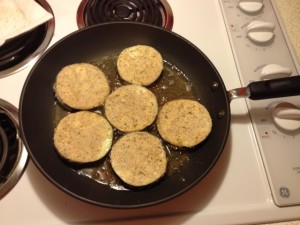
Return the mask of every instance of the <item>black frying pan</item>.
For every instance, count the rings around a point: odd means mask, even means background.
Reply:
[[[230,98],[222,80],[216,69],[204,54],[191,43],[174,33],[149,25],[134,23],[127,23],[119,22],[99,25],[80,30],[64,38],[54,45],[40,58],[31,71],[25,83],[22,93],[19,107],[21,132],[26,146],[33,161],[43,174],[55,185],[70,195],[90,203],[103,206],[119,208],[130,208],[147,206],[157,204],[173,198],[186,191],[202,179],[214,165],[222,152],[227,139],[230,125]],[[189,161],[177,172],[167,176],[157,184],[144,189],[125,191],[116,190],[80,175],[69,165],[61,160],[54,149],[53,140],[54,125],[53,124],[54,96],[52,88],[57,74],[61,68],[72,63],[85,62],[91,62],[108,55],[116,55],[125,48],[136,44],[143,44],[153,46],[162,54],[163,58],[180,68],[189,78],[196,90],[197,94],[212,116],[213,124],[213,129],[211,134],[205,142],[189,152]],[[300,94],[292,91],[286,94]],[[267,88],[274,86],[268,83]],[[299,80],[297,76],[298,86],[299,88]],[[267,87],[263,84],[263,90]],[[291,82],[287,80],[282,82]]]

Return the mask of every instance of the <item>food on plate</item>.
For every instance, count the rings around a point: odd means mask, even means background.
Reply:
[[[139,131],[145,128],[153,123],[157,115],[158,111],[158,106],[156,96],[148,89],[144,87],[137,85],[127,85],[120,87],[111,93],[107,98],[104,105],[105,116],[112,125],[119,130],[124,132],[128,132]]]
[[[140,187],[148,185],[153,183],[163,177],[166,171],[167,167],[167,158],[166,153],[162,144],[158,137],[155,136],[146,132],[134,132],[123,135],[114,145],[111,150],[110,155],[111,164],[114,171],[122,181],[131,186]]]
[[[61,119],[56,128],[54,134],[54,145],[58,153],[64,158],[72,162],[81,163],[85,163],[97,161],[103,157],[108,153],[111,148],[113,136],[113,130],[111,126],[107,120],[103,117],[100,114],[88,111],[80,111],[75,113],[71,113]]]
[[[110,92],[110,88],[109,83],[105,75],[101,69],[91,64],[85,63],[76,63],[64,67],[58,74],[54,86],[54,91],[59,102],[70,107],[74,109],[81,110],[87,110],[95,108],[103,104],[106,98]]]
[[[200,143],[207,138],[210,133],[212,129],[212,120],[208,111],[203,105],[198,102],[194,100],[183,99],[179,99],[170,101],[164,104],[158,114],[157,123],[157,128],[159,133],[164,140],[176,146],[183,147],[192,147]]]
[[[142,45],[138,45],[130,47],[125,49],[119,54],[117,62],[117,66],[118,72],[121,78],[129,83],[138,85],[147,86],[153,83],[160,75],[162,71],[163,67],[163,60],[161,54],[157,50],[150,46]]]

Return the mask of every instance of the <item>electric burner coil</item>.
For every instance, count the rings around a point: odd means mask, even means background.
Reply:
[[[28,160],[28,154],[19,135],[18,112],[16,108],[12,105],[4,100],[0,99],[0,199],[4,197],[17,183],[21,177],[26,167]]]
[[[161,0],[83,0],[80,5],[77,12],[77,23],[79,28],[82,28],[101,23],[119,21],[138,22],[150,24],[161,27],[171,30],[173,26],[173,14],[171,9],[167,1]]]

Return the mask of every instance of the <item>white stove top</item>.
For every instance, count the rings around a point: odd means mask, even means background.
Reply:
[[[124,210],[110,209],[87,204],[71,197],[58,189],[47,180],[30,161],[25,173],[17,184],[0,202],[0,224],[40,224],[127,224],[152,224],[156,222],[160,224],[183,224],[187,225],[206,224],[256,224],[266,222],[295,219],[300,218],[300,206],[288,207],[277,207],[274,203],[256,140],[245,100],[241,99],[231,102],[232,118],[231,129],[227,143],[222,155],[213,169],[200,183],[190,190],[177,198],[162,204],[148,208]],[[173,31],[188,39],[202,50],[213,63],[223,78],[227,89],[231,89],[241,86],[240,82],[232,53],[218,0],[188,0],[168,0],[173,12],[174,20]],[[51,44],[73,31],[77,30],[76,13],[80,0],[65,0],[63,5],[60,0],[48,0],[55,14],[55,32]],[[19,103],[19,99],[23,84],[30,70],[31,65],[20,72],[4,78],[0,80],[0,98],[10,102],[17,107]]]

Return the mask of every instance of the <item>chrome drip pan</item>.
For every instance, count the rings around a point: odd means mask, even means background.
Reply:
[[[17,183],[21,177],[26,167],[28,160],[28,154],[19,135],[18,109],[12,105],[4,100],[0,99],[0,199],[4,197]]]

